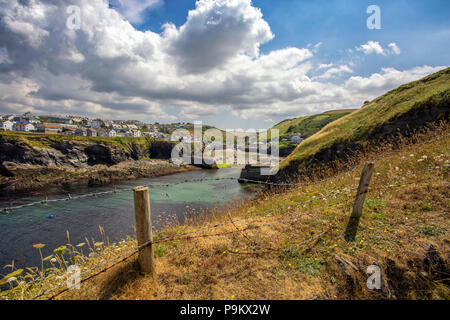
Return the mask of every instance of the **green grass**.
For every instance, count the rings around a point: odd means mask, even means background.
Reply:
[[[335,110],[337,111],[328,112],[320,114],[284,120],[273,127],[272,129],[279,129],[279,148],[281,156],[286,156],[294,150],[298,144],[290,141],[281,141],[284,139],[288,139],[291,134],[300,133],[304,140],[319,131],[328,124],[352,112],[354,110]],[[267,135],[269,140],[271,137],[271,133],[269,129]]]
[[[447,233],[443,229],[435,225],[418,225],[414,227],[415,230],[427,236],[437,236]]]
[[[305,140],[307,138],[319,131],[328,124],[352,112],[350,111],[338,111],[324,113],[310,116],[306,116],[298,118],[290,119],[285,120],[274,126],[272,129],[278,129],[279,131],[280,140],[284,138],[288,138],[290,134],[296,133],[300,133]]]
[[[304,274],[307,274],[313,276],[319,276],[321,269],[321,263],[314,259],[306,256],[302,254],[295,250],[288,249],[283,252],[283,257],[284,263],[287,263],[288,268],[293,268]]]
[[[391,120],[414,109],[419,109],[429,105],[448,104],[450,100],[450,68],[448,68],[419,80],[401,86],[383,95],[364,105],[364,107],[345,116],[327,125],[318,132],[302,142],[285,160],[280,163],[280,169],[282,170],[287,167],[294,167],[301,171],[302,165],[319,152],[330,148],[334,145],[345,142],[360,145],[364,145],[369,139],[376,129]],[[282,123],[278,125],[285,128],[289,123]]]
[[[59,134],[53,135],[49,134],[27,133],[23,133],[11,131],[0,131],[0,137],[7,140],[9,139],[24,143],[31,147],[38,148],[51,148],[54,146],[62,143],[99,144],[114,146],[127,150],[131,150],[133,145],[140,145],[144,147],[148,146],[152,141],[164,141],[159,139],[149,139],[145,137],[141,137],[137,138],[133,137],[97,137],[75,136],[71,136]]]

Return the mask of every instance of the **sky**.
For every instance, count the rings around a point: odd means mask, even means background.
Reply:
[[[109,119],[132,119],[150,123],[189,122],[198,121],[224,129],[268,128],[282,120],[331,110],[361,107],[366,100],[370,100],[402,84],[418,79],[449,66],[450,38],[450,2],[446,0],[382,0],[282,0],[109,0],[0,0],[0,113],[21,113],[79,115]],[[374,11],[366,11],[371,4],[379,8],[379,28],[368,28],[367,21],[374,23]]]

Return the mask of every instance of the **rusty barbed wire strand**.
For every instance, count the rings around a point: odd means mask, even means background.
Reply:
[[[191,239],[225,235],[239,232],[240,233],[247,230],[254,229],[292,219],[300,215],[304,215],[310,212],[303,212],[299,214],[285,218],[280,219],[274,222],[268,224],[264,224],[256,227],[240,229],[236,226],[234,222],[245,220],[268,212],[279,211],[285,208],[289,209],[293,206],[296,206],[316,200],[324,199],[330,196],[335,196],[344,192],[353,190],[357,188],[346,188],[344,189],[321,198],[313,198],[293,204],[288,205],[273,209],[271,209],[240,219],[221,224],[217,224],[207,228],[203,228],[192,232],[165,238],[159,239],[155,241],[145,243],[117,256],[114,258],[99,264],[82,273],[86,274],[92,271],[122,258],[123,259],[105,268],[98,273],[89,276],[81,281],[86,281],[122,262],[129,258],[151,243],[155,244],[166,241],[177,240],[186,240]],[[214,234],[185,237],[183,237],[189,234],[196,233],[227,224],[232,223],[237,230],[235,231]],[[334,227],[334,222],[330,227],[313,238],[304,241],[288,248],[270,248],[270,251],[288,250],[303,245],[321,237],[323,235],[328,232]],[[69,194],[69,199],[76,199],[91,196],[106,194],[113,192],[116,193],[116,188],[114,191],[98,192],[93,194],[89,194],[72,197]],[[60,288],[64,283],[59,285],[33,297],[32,300],[48,294]],[[404,179],[405,175],[401,177],[395,177],[380,181],[373,182],[372,184],[379,184],[397,180]],[[429,172],[436,169],[443,169],[438,166],[424,170],[407,173],[406,176],[416,174],[422,172]],[[410,146],[401,150],[397,150],[391,153],[396,153],[422,144],[430,142],[434,140],[430,140],[423,143]],[[60,199],[50,200],[46,199],[45,202],[54,202],[68,199]],[[68,290],[68,289],[50,297],[50,300],[57,296]],[[33,205],[34,203],[30,203],[20,207],[25,207]],[[394,185],[387,186],[384,188],[394,187]],[[134,190],[131,188],[126,190],[129,191]],[[219,180],[219,178],[215,179],[209,179],[212,180]],[[251,239],[247,238],[249,241],[253,241]],[[42,201],[36,203],[44,203]],[[378,160],[386,157],[381,157]],[[415,181],[410,183],[416,183]],[[122,191],[126,189],[121,189]]]
[[[258,184],[289,187],[313,185],[322,183],[336,179],[354,172],[364,165],[360,164],[345,172],[328,178],[311,182],[295,183],[279,183],[267,181],[263,181],[241,178],[232,177],[214,178],[203,178],[187,180],[173,183],[163,184],[152,184],[146,185],[151,188],[166,187],[174,185],[178,185],[187,183],[209,181],[236,180]],[[123,188],[105,191],[88,193],[88,194],[73,196],[69,193],[66,198],[49,199],[46,196],[46,199],[37,201],[22,205],[5,207],[6,208],[0,208],[0,211],[7,213],[11,211],[32,206],[46,204],[46,203],[64,201],[73,200],[123,192],[133,191],[134,187],[132,188]],[[409,145],[400,149],[390,151],[375,159],[366,161],[373,162],[377,162],[394,154],[409,150],[426,144],[448,138],[450,134],[418,143]]]
[[[125,261],[150,244],[155,244],[171,240],[187,240],[199,238],[203,238],[226,235],[236,233],[242,234],[252,243],[257,244],[242,233],[247,230],[252,230],[293,219],[299,216],[309,214],[315,210],[311,210],[306,212],[302,212],[296,215],[276,220],[277,221],[271,223],[250,227],[248,225],[243,229],[239,229],[235,224],[236,221],[230,221],[234,226],[236,230],[221,233],[193,236],[181,238],[179,237],[173,237],[170,239],[161,239],[154,241],[150,241],[134,248],[107,261],[99,264],[82,273],[85,274],[116,261],[116,262],[109,266],[104,268],[100,271],[85,278],[80,280],[80,283],[87,281],[112,268],[118,264]],[[326,229],[315,236],[287,248],[281,248],[263,247],[259,246],[259,252],[251,251],[253,252],[237,251],[239,252],[226,251],[231,254],[260,254],[262,248],[262,252],[275,252],[291,250],[317,240],[325,234],[334,229],[337,218]],[[33,297],[31,300],[34,300],[57,290],[62,287],[65,283],[63,282],[55,287]],[[47,298],[51,300],[71,289],[69,285],[67,288]],[[398,179],[397,176],[393,178],[378,182],[379,184]],[[394,185],[382,186],[388,188],[395,187]],[[422,171],[430,171],[434,168]],[[342,218],[348,218],[345,214]],[[349,190],[356,189],[357,188],[352,188]],[[416,183],[415,181],[410,183]]]

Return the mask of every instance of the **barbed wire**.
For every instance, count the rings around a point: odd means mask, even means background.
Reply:
[[[114,258],[101,263],[83,272],[81,276],[89,273],[103,266],[107,265],[124,257],[119,263],[129,258],[148,245],[177,240],[189,240],[199,238],[203,238],[221,236],[235,233],[239,231],[230,231],[213,234],[190,236],[192,234],[225,225],[232,222],[226,222],[228,223],[218,224],[208,228],[204,228],[170,237],[161,238],[156,240],[146,242],[124,253],[119,255]],[[288,217],[284,217],[268,224],[263,224],[257,227],[268,226],[296,218],[300,216],[311,214],[314,211],[312,210],[306,212],[302,212],[293,216]],[[57,286],[35,296],[30,299],[34,300],[40,297],[50,294],[66,284],[63,282]],[[261,214],[267,212],[272,212],[276,210],[278,211],[284,208],[302,204],[319,199],[319,198],[311,199],[275,209],[268,210],[258,213]],[[98,273],[80,281],[83,282],[113,267],[116,263],[106,268]],[[66,288],[56,295],[52,296],[50,299],[65,292],[71,288]],[[326,197],[338,195],[338,193],[334,192]],[[233,221],[235,222],[245,220],[243,219]],[[255,214],[250,217],[257,216]],[[251,218],[246,216],[246,219]],[[250,227],[247,225],[246,229]]]
[[[87,281],[112,268],[118,264],[125,261],[137,253],[144,248],[151,244],[157,244],[163,242],[177,240],[188,240],[198,238],[203,238],[221,236],[236,233],[241,233],[246,239],[255,244],[255,242],[246,236],[243,232],[249,230],[259,229],[265,226],[271,226],[275,224],[284,222],[313,213],[315,210],[313,209],[308,211],[299,213],[295,215],[287,217],[283,217],[272,222],[255,226],[246,225],[242,230],[236,226],[235,222],[242,221],[243,219],[234,220],[230,217],[230,222],[234,226],[236,230],[223,232],[214,234],[210,234],[186,237],[186,235],[206,230],[205,228],[192,232],[159,239],[155,241],[149,241],[133,248],[111,259],[96,265],[83,272],[82,275],[85,275],[104,266],[108,266],[98,272],[80,280],[80,283]],[[275,252],[291,250],[312,242],[317,240],[334,228],[337,220],[337,217],[326,229],[315,236],[293,245],[287,248],[275,248],[258,246],[259,252],[254,251],[250,252],[240,251],[238,252],[228,251],[232,254],[250,254],[261,253],[261,249],[266,252]],[[63,282],[53,288],[49,289],[42,293],[35,295],[31,300],[47,295],[59,289],[67,283]],[[68,285],[66,288],[48,298],[51,300],[71,289]],[[374,184],[380,184],[395,180],[399,180],[397,176],[386,180],[375,182]],[[292,203],[291,205],[264,211],[262,212],[272,211],[294,206]],[[410,173],[411,174],[431,171],[437,168],[432,168]],[[302,204],[315,199],[309,199],[295,204],[295,205]],[[344,188],[348,191],[354,190],[358,188]],[[340,194],[335,192],[327,196],[334,196]],[[217,227],[225,224],[218,224],[212,227]],[[394,187],[394,185],[388,185],[387,187]],[[257,216],[253,214],[251,217]]]
[[[156,244],[166,241],[183,240],[206,237],[219,236],[238,232],[242,232],[251,229],[255,229],[255,227],[250,228],[247,226],[243,229],[238,229],[234,222],[246,220],[267,213],[288,209],[317,200],[321,200],[357,189],[358,188],[344,188],[344,189],[334,192],[322,197],[313,197],[309,199],[272,209],[267,210],[239,219],[228,222],[218,224],[205,228],[198,229],[187,233],[164,237],[154,241],[150,241],[134,248],[109,260],[92,267],[81,274],[85,275],[97,269],[112,263],[122,258],[122,260],[107,267],[98,273],[89,276],[81,281],[86,281],[122,262],[129,258],[143,248],[151,244]],[[118,190],[116,188],[113,190],[93,193],[76,196],[68,195],[68,198],[54,199],[49,200],[48,197],[44,200],[13,207],[11,209],[28,207],[33,205],[50,203],[60,201],[64,201],[96,196],[127,191],[131,191],[135,188],[122,188]],[[236,231],[187,237],[192,234],[226,225],[232,223],[237,229]],[[437,169],[442,169],[442,167],[434,167],[424,170],[418,171],[414,171],[405,174],[401,177],[395,177],[380,181],[373,182],[372,184],[379,184],[401,179],[407,176],[426,171],[431,171]],[[302,212],[293,216],[284,217],[273,222],[258,226],[258,228],[294,219],[299,216],[311,214],[312,210],[306,212]],[[214,181],[228,179],[233,180],[237,178],[229,178],[201,179],[197,179],[170,184],[150,185],[155,187],[164,186],[209,180]],[[331,227],[325,230],[312,239],[307,239],[300,243],[283,250],[292,249],[310,242],[328,232],[333,227],[333,223]],[[389,155],[407,150],[433,141],[443,139],[449,135],[410,146],[399,150],[392,151]],[[32,299],[36,299],[55,291],[62,287],[65,283],[62,283],[57,286],[33,297]],[[327,181],[352,172],[357,169],[352,170],[343,174],[316,182],[310,183],[311,184]],[[384,156],[373,161],[377,161],[388,156]],[[58,295],[65,291],[61,291]],[[272,247],[270,250],[273,251]]]
[[[172,183],[162,184],[148,184],[147,186],[151,188],[166,187],[188,183],[210,181],[236,180],[250,183],[267,185],[278,186],[291,187],[313,185],[324,183],[344,176],[354,172],[359,169],[364,165],[360,164],[345,172],[331,177],[311,182],[291,183],[281,183],[233,177],[209,178],[201,178],[181,181]],[[48,203],[80,199],[124,192],[129,192],[134,190],[134,187],[130,188],[123,188],[117,189],[115,186],[114,190],[94,192],[86,194],[73,196],[69,193],[66,198],[50,199],[46,198],[45,200],[41,200],[25,204],[0,208],[0,212],[11,213],[10,211],[38,205],[44,205]],[[406,151],[426,144],[444,139],[450,136],[450,134],[407,146],[401,149],[391,151],[373,160],[367,160],[370,162],[377,162],[394,154]]]

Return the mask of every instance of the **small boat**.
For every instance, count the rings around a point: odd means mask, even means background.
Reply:
[[[47,219],[53,219],[57,217],[59,215],[55,214],[50,215],[46,216]]]

